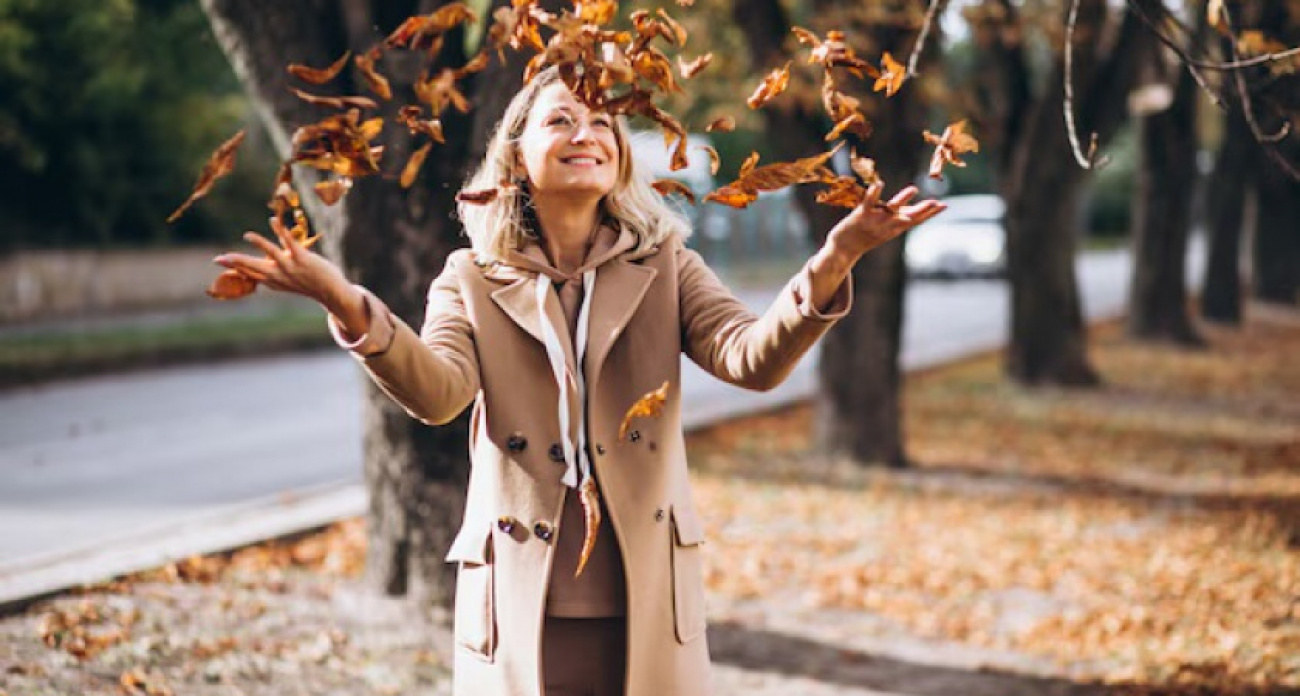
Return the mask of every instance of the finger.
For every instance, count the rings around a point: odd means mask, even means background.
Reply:
[[[220,265],[250,275],[257,274],[262,277],[272,276],[277,267],[275,262],[269,259],[238,253],[229,253],[218,256],[213,260]]]
[[[897,210],[908,203],[919,193],[919,189],[914,185],[909,185],[897,193],[887,204],[888,207]]]
[[[270,226],[277,236],[284,251],[292,255],[296,253],[295,249],[298,245],[288,230],[280,219],[278,215],[270,217]]]
[[[862,208],[873,208],[879,203],[879,199],[883,189],[883,183],[877,182],[868,186],[866,190],[866,194],[863,199],[862,204]]]
[[[242,237],[249,243],[257,247],[268,256],[277,260],[283,256],[283,250],[261,235],[254,232],[246,232]]]
[[[947,205],[933,201],[925,201],[920,204],[909,207],[905,212],[906,217],[912,225],[919,224],[934,217],[941,212],[946,209]]]

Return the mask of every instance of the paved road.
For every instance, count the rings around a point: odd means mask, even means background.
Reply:
[[[363,378],[342,352],[322,352],[209,366],[166,369],[28,388],[0,395],[0,543],[0,583],[15,570],[110,546],[125,538],[149,538],[200,520],[234,516],[251,502],[300,497],[360,480],[359,398]],[[1009,296],[1005,284],[988,280],[951,283],[914,283],[909,291],[905,315],[904,364],[910,370],[998,345],[1006,333]],[[760,396],[723,385],[688,362],[682,380],[688,427],[736,412],[737,407],[756,409],[806,396],[813,387],[815,359],[809,356],[781,389]],[[1079,265],[1086,314],[1094,318],[1120,312],[1129,279],[1127,253],[1090,253]],[[743,299],[755,308],[766,307],[774,292],[744,294]]]

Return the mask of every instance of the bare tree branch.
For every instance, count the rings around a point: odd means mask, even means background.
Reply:
[[[1073,73],[1073,36],[1077,20],[1080,0],[1072,0],[1071,7],[1067,22],[1064,51],[1064,89],[1065,93],[1063,106],[1068,136],[1072,152],[1078,165],[1085,170],[1095,170],[1105,166],[1110,161],[1108,157],[1097,158],[1098,135],[1094,131],[1091,135],[1087,156],[1082,152],[1077,133],[1074,114]]]
[[[1282,126],[1277,132],[1270,135],[1264,133],[1255,116],[1253,104],[1245,84],[1243,73],[1239,70],[1233,72],[1234,81],[1246,120],[1255,138],[1262,143],[1271,144],[1279,142],[1290,133],[1290,123],[1284,121]],[[1222,9],[1222,16],[1230,34],[1235,34],[1235,26],[1228,8],[1225,3]],[[1234,60],[1239,60],[1240,56],[1235,41],[1229,41],[1229,47]]]
[[[1155,21],[1149,17],[1145,11],[1136,0],[1128,0],[1128,5],[1130,9],[1151,31],[1158,40],[1174,52],[1187,67],[1188,71],[1200,87],[1209,97],[1215,106],[1223,110],[1227,110],[1227,104],[1222,98],[1209,84],[1199,70],[1203,68],[1210,69],[1211,64],[1204,63],[1193,58],[1171,38],[1162,33]]]
[[[917,77],[917,65],[923,48],[936,16],[946,8],[948,0],[931,0],[926,13],[922,27],[907,62],[906,79]]]

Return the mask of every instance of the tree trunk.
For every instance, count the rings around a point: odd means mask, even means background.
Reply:
[[[1141,117],[1138,122],[1140,150],[1137,185],[1133,199],[1132,235],[1134,256],[1127,328],[1128,335],[1141,340],[1170,342],[1183,345],[1202,345],[1202,341],[1194,329],[1188,315],[1185,270],[1192,198],[1196,185],[1196,85],[1189,72],[1176,65],[1178,73],[1172,101],[1164,110]]]
[[[326,209],[306,190],[319,175],[302,167],[295,168],[295,178],[315,231],[323,233],[325,253],[341,265],[348,277],[374,291],[407,323],[420,326],[428,283],[440,272],[449,253],[465,243],[453,218],[454,196],[473,157],[481,156],[487,131],[501,114],[502,101],[463,115],[449,109],[442,119],[447,144],[438,146],[409,191],[392,180],[414,148],[406,129],[387,127],[382,135],[386,176],[360,179],[341,203]],[[455,572],[441,560],[461,519],[468,468],[466,416],[445,427],[429,428],[412,419],[372,384],[367,382],[364,415],[364,467],[369,496],[367,578],[373,587],[389,594],[407,594],[418,600],[449,603]],[[298,100],[288,89],[287,63],[326,66],[349,48],[356,54],[370,47],[412,13],[432,11],[431,3],[311,0],[284,6],[249,0],[201,0],[215,33],[283,157],[289,155],[289,137],[295,127],[316,121],[327,113]],[[416,102],[411,87],[420,70],[419,55],[389,52],[380,64],[392,83],[395,97],[379,109],[390,122],[401,104]],[[491,84],[501,93],[518,84],[517,66],[504,69],[494,64],[461,88],[473,100],[475,84]],[[308,89],[313,93],[363,94],[364,88],[347,69],[330,85]],[[458,66],[465,61],[460,30],[450,34],[436,65]]]
[[[1258,161],[1256,144],[1243,117],[1235,108],[1225,117],[1225,132],[1207,189],[1208,250],[1206,271],[1200,299],[1202,317],[1208,320],[1233,325],[1240,324],[1242,283],[1240,274],[1242,229],[1254,222],[1246,217],[1246,200]]]
[[[817,439],[823,451],[846,455],[861,463],[905,464],[900,399],[899,361],[904,285],[902,242],[898,240],[870,252],[853,270],[854,304],[852,311],[831,329],[823,340],[819,371]],[[910,84],[889,100],[859,94],[876,130],[869,142],[855,145],[859,152],[874,159],[891,193],[909,184],[919,172],[925,110],[915,92],[916,84]],[[747,37],[755,73],[764,73],[790,59],[781,48],[790,34],[790,23],[781,5],[773,0],[736,0],[732,15]],[[831,126],[818,108],[790,103],[788,95],[763,109],[768,134],[782,134],[771,141],[781,161],[823,152],[828,145],[822,138]],[[860,55],[873,56],[884,50],[905,57],[916,34],[915,29],[894,27],[873,27],[850,35],[867,36],[872,46],[854,45]],[[796,190],[796,199],[808,220],[815,243],[821,245],[830,229],[849,211],[815,203],[815,190],[805,186]]]
[[[1294,306],[1300,302],[1300,183],[1292,178],[1273,161],[1266,159],[1261,167],[1257,181],[1258,201],[1258,223],[1254,239],[1254,294],[1260,300]]]

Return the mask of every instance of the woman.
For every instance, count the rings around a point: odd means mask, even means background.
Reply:
[[[246,237],[270,258],[227,253],[216,260],[272,287],[314,298],[328,310],[330,329],[377,383],[414,417],[433,425],[449,422],[472,402],[471,470],[464,521],[446,559],[460,563],[455,602],[455,694],[469,696],[680,696],[710,693],[701,565],[702,525],[690,494],[680,418],[680,355],[683,351],[712,375],[747,388],[770,389],[783,380],[804,353],[850,306],[849,270],[864,253],[943,209],[934,200],[908,206],[916,191],[909,186],[885,206],[875,205],[881,189],[872,186],[866,202],[843,219],[761,319],[750,313],[683,242],[689,225],[636,173],[622,120],[594,112],[573,97],[553,69],[541,73],[511,101],[468,191],[513,182],[491,203],[460,208],[473,249],[456,251],[430,287],[425,322],[419,336],[365,289],[348,283],[338,268],[284,236],[280,248],[252,232]],[[577,491],[590,478],[597,483],[603,521],[583,573],[575,578],[585,525]],[[639,420],[624,440],[617,437],[622,415],[634,402],[666,381],[671,385],[661,416]]]

